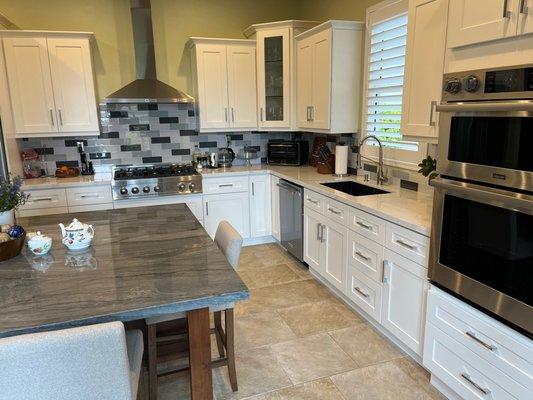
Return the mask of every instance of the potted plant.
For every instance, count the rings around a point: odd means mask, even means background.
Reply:
[[[21,190],[22,182],[22,178],[17,176],[13,178],[0,178],[0,225],[7,224],[14,225],[15,221],[15,217],[14,215],[15,211],[19,206],[24,204],[29,196]]]
[[[420,173],[424,176],[427,177],[429,181],[439,175],[436,171],[436,159],[432,158],[429,154],[426,158],[421,161],[422,162],[417,165],[421,168],[417,171]]]

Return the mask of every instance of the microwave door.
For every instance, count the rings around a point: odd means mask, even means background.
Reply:
[[[531,334],[533,330],[532,308],[533,304],[533,214],[533,196],[462,182],[440,178],[430,181],[435,188],[429,275],[433,282],[481,307],[503,320]]]

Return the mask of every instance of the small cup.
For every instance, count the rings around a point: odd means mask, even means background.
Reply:
[[[43,255],[47,254],[50,250],[52,246],[52,238],[47,236],[42,235],[39,230],[36,235],[32,235],[28,242],[28,247],[31,252],[35,255]]]

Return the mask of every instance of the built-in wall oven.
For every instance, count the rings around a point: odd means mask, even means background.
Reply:
[[[431,181],[435,189],[429,275],[432,282],[466,300],[526,334],[533,337],[533,95],[533,66],[483,70],[444,75],[443,102],[436,107],[440,114],[439,127],[438,178]]]

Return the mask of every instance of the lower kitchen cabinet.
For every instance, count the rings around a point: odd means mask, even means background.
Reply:
[[[228,221],[239,233],[244,238],[250,237],[250,218],[249,197],[247,192],[232,193],[205,195],[203,197],[204,219],[204,226],[209,235],[214,238],[218,225],[223,220]]]
[[[281,241],[280,230],[280,220],[279,187],[278,188],[279,181],[279,177],[275,176],[271,176],[271,225],[272,235],[277,241]]]
[[[304,211],[304,261],[308,264],[310,268],[322,274],[321,267],[321,249],[322,245],[321,236],[321,216],[317,213],[311,210],[306,207]]]
[[[263,175],[251,175],[249,179],[249,191],[250,213],[250,237],[261,237],[271,235],[271,195],[270,174],[265,174]]]
[[[423,344],[423,334],[424,330],[428,284],[426,276],[426,268],[385,248],[384,259],[382,310],[381,322],[384,327],[405,344],[409,348],[417,354],[422,356]]]

